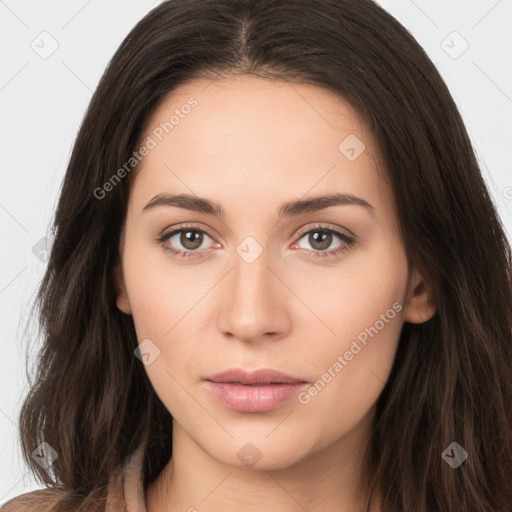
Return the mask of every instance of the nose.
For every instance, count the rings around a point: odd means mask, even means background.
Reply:
[[[219,315],[218,319],[220,331],[227,336],[248,342],[254,342],[266,338],[276,339],[286,335],[291,325],[290,312],[288,308],[291,293],[282,282],[287,280],[275,275],[280,273],[270,261],[266,249],[257,259],[249,263],[235,253],[233,260],[233,268],[223,281],[222,295],[220,299]]]

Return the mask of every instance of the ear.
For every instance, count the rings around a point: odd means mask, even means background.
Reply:
[[[423,323],[429,320],[436,313],[436,308],[433,302],[433,295],[431,287],[427,281],[417,268],[413,267],[409,278],[406,303],[404,314],[404,321],[417,324]]]
[[[120,311],[128,315],[132,314],[131,313],[131,308],[129,303],[123,275],[122,270],[120,263],[117,263],[114,268],[114,278],[116,289],[117,296],[116,303],[117,306]]]

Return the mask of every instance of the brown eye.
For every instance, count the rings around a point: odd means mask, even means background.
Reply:
[[[299,240],[306,240],[310,247],[304,247],[299,244],[299,247],[315,251],[324,251],[330,248],[332,249],[331,245],[335,242],[337,237],[342,243],[347,239],[340,233],[336,233],[331,230],[324,228],[321,229],[317,228],[304,233]]]
[[[185,249],[190,250],[195,250],[199,248],[202,244],[203,240],[203,233],[198,231],[192,230],[183,230],[179,239],[180,242]]]
[[[204,243],[211,239],[210,246],[213,240],[211,236],[201,229],[193,227],[183,226],[159,237],[157,240],[165,250],[177,256],[189,258],[198,256],[209,248],[208,246],[204,247]]]
[[[326,227],[319,226],[302,233],[298,240],[293,247],[306,251],[305,256],[312,257],[326,257],[337,256],[350,249],[355,244],[355,237],[349,235],[335,229]],[[302,246],[302,240],[305,240],[310,247],[306,247]],[[338,239],[338,244],[333,247],[330,246]]]
[[[319,231],[313,231],[309,233],[308,241],[314,249],[319,250],[325,250],[331,245],[332,241],[332,234],[327,232]]]

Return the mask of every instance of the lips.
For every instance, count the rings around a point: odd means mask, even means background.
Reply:
[[[250,372],[240,369],[231,369],[226,371],[207,377],[205,383],[208,390],[225,406],[238,411],[255,413],[268,411],[273,409],[294,397],[307,382],[275,370],[265,369]]]
[[[242,369],[230,369],[205,378],[207,381],[222,383],[237,383],[247,385],[259,385],[282,384],[298,384],[305,383],[305,381],[285,374],[279,371],[270,369],[262,369],[251,372],[248,372]]]

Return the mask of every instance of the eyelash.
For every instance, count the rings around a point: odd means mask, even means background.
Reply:
[[[299,234],[297,242],[306,235],[315,232],[327,233],[338,236],[343,243],[340,247],[329,251],[313,251],[314,255],[310,254],[306,257],[319,258],[335,257],[348,250],[353,246],[356,240],[355,238],[333,228],[317,225]],[[199,257],[199,253],[209,249],[197,250],[189,250],[185,251],[175,249],[166,245],[164,243],[176,234],[187,231],[192,231],[205,234],[213,239],[214,237],[206,230],[198,228],[197,226],[186,224],[168,233],[165,233],[157,237],[156,241],[160,244],[165,251],[170,253],[179,258],[187,259]],[[298,248],[300,250],[311,253],[311,250]]]

